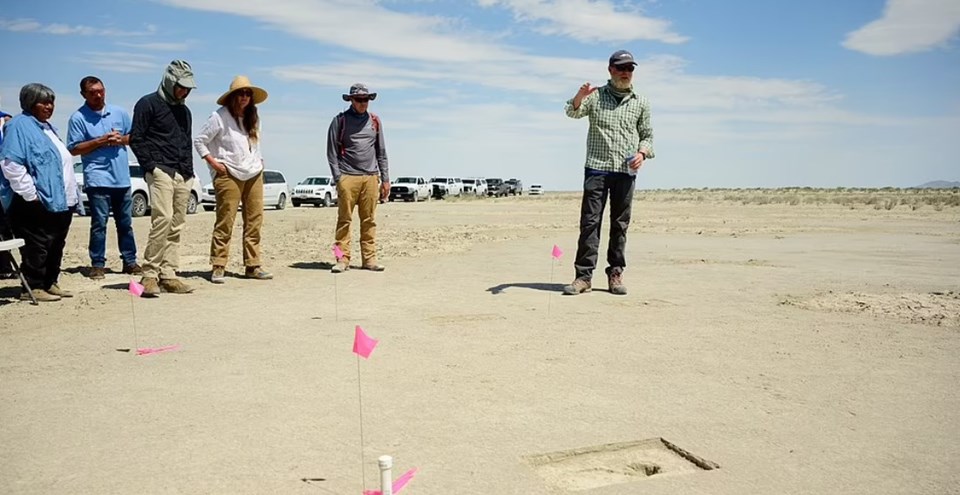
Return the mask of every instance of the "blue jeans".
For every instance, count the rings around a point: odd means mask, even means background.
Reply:
[[[90,206],[91,224],[89,246],[89,254],[92,267],[105,267],[106,261],[106,228],[109,215],[112,209],[116,226],[119,248],[124,267],[137,263],[137,252],[136,243],[132,227],[132,199],[130,189],[90,187],[86,189]]]

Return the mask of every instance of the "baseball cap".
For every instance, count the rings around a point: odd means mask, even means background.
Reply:
[[[609,59],[609,66],[631,64],[635,66],[638,65],[635,61],[633,55],[629,51],[623,50],[618,50],[611,55]]]

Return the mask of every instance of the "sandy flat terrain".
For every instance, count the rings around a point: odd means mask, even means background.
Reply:
[[[628,241],[627,297],[611,296],[599,270],[593,293],[565,298],[557,291],[572,279],[579,205],[577,195],[382,205],[379,211],[381,259],[388,271],[330,274],[335,209],[301,208],[266,213],[264,252],[273,282],[231,278],[221,287],[206,282],[212,212],[189,216],[182,253],[182,269],[195,294],[136,301],[124,290],[128,279],[116,273],[97,283],[83,277],[89,219],[77,218],[71,231],[61,284],[78,297],[37,307],[14,301],[19,291],[11,280],[0,284],[0,493],[360,494],[362,476],[357,361],[350,351],[355,324],[382,341],[369,361],[360,362],[366,488],[377,486],[376,456],[394,455],[396,476],[414,466],[420,471],[404,494],[603,494],[946,494],[960,491],[960,208],[784,203],[750,204],[716,195],[690,199],[640,193]],[[716,465],[720,469],[681,468],[658,438]],[[178,351],[140,357],[114,349],[175,344]],[[142,253],[148,230],[148,218],[134,222]],[[240,272],[238,227],[230,270]],[[120,270],[112,231],[108,247],[113,270]],[[549,256],[555,242],[567,253],[557,264]],[[600,445],[631,443],[627,450]]]

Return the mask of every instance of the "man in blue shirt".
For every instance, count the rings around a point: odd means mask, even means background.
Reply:
[[[80,81],[81,95],[86,101],[70,118],[67,147],[74,156],[80,156],[83,164],[84,186],[89,201],[91,220],[89,247],[91,262],[90,279],[104,279],[106,260],[106,228],[109,212],[113,211],[124,274],[141,275],[142,270],[137,261],[137,249],[132,226],[132,204],[130,175],[127,150],[132,121],[125,109],[105,103],[105,89],[101,79],[89,75]]]

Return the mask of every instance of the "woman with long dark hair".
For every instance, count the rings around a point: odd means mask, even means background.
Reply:
[[[222,106],[213,113],[194,140],[195,148],[209,166],[216,197],[216,221],[211,241],[210,256],[212,267],[210,280],[214,283],[224,283],[234,221],[238,207],[242,204],[243,234],[243,260],[246,278],[265,280],[274,276],[262,268],[260,253],[261,228],[263,217],[263,162],[260,150],[260,129],[257,105],[267,99],[267,92],[260,88],[253,86],[247,76],[236,76],[228,89],[216,102]]]

